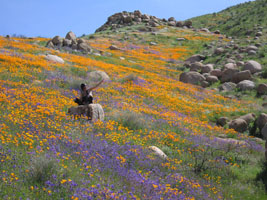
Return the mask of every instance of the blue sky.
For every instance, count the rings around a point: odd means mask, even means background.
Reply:
[[[42,36],[43,37],[52,37],[56,35],[65,36],[67,32],[71,30],[78,36],[92,33],[99,27],[104,24],[109,16],[117,12],[139,10],[143,13],[153,15],[162,18],[168,18],[172,16],[176,18],[176,20],[183,20],[197,16],[210,13],[217,12],[230,6],[249,1],[239,0],[133,0],[129,1],[125,0],[0,0],[0,35],[8,35],[18,34],[30,37]]]

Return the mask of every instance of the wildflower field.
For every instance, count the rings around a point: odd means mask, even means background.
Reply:
[[[245,134],[240,134],[231,129],[225,129],[214,124],[214,119],[223,116],[233,116],[250,113],[255,107],[254,102],[229,99],[224,97],[212,90],[178,82],[180,71],[179,63],[200,50],[205,43],[219,40],[218,36],[204,33],[195,33],[190,30],[171,29],[156,35],[149,33],[133,32],[108,34],[104,32],[96,34],[93,38],[87,40],[88,44],[96,50],[103,52],[102,56],[91,54],[71,53],[45,48],[45,43],[50,39],[42,38],[33,38],[29,39],[0,37],[0,199],[154,199],[263,199],[267,198],[260,183],[253,181],[261,168],[258,163],[264,156],[263,144]],[[101,104],[105,112],[105,121],[88,122],[86,118],[73,119],[67,115],[67,109],[75,104],[72,100],[79,95],[79,85],[84,82],[90,85],[97,84],[88,79],[87,73],[96,70],[104,71],[110,76],[111,81],[106,82],[94,92],[95,102]],[[157,146],[169,157],[163,161],[149,150],[148,146]],[[240,140],[240,145],[231,146],[217,139],[219,135]],[[64,65],[47,61],[44,56],[48,53],[64,58]],[[107,48],[114,43],[122,50],[114,51]],[[175,39],[183,36],[187,41],[180,42]],[[150,45],[153,40],[158,45]]]

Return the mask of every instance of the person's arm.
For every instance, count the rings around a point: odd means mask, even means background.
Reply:
[[[87,89],[87,90],[91,91],[98,87],[100,85],[104,82],[104,79],[101,79],[103,80],[98,83],[98,84],[93,87]]]

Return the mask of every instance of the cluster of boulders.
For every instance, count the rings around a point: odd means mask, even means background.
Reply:
[[[260,38],[263,34],[263,32],[262,32],[264,28],[262,26],[256,25],[255,25],[253,30],[247,30],[246,35],[249,36],[254,35],[255,37],[254,38],[255,40],[259,39],[259,36]]]
[[[224,126],[228,124],[229,128],[234,129],[235,131],[243,133],[244,132],[248,130],[249,126],[249,124],[253,123],[253,127],[249,130],[251,135],[258,136],[266,141],[265,144],[265,157],[267,161],[267,114],[265,113],[261,113],[256,119],[256,115],[252,113],[249,114],[247,114],[235,119],[231,120],[228,120],[230,119],[226,117],[222,117],[217,120],[217,125],[220,126]]]
[[[202,28],[198,29],[194,29],[195,31],[199,31],[209,33],[211,33],[211,31],[207,28]],[[221,34],[220,30],[216,30],[212,33],[216,34]]]
[[[259,50],[264,44],[259,42],[252,45],[241,46],[240,43],[245,42],[242,40],[234,40],[229,37],[227,38],[232,40],[228,42],[223,40],[224,36],[221,36],[220,40],[216,42],[214,41],[209,44],[205,44],[206,50],[202,52],[205,55],[195,55],[189,58],[185,62],[185,67],[190,69],[190,71],[182,73],[179,80],[186,83],[197,84],[203,87],[207,87],[211,85],[216,82],[220,81],[221,85],[219,86],[218,90],[223,91],[230,91],[236,88],[240,89],[241,91],[257,89],[258,95],[262,95],[267,94],[267,83],[262,83],[257,86],[254,82],[254,78],[262,76],[262,72],[263,68],[260,63],[250,58],[252,58],[256,56],[259,57]],[[203,64],[203,61],[209,57],[213,57],[213,59],[217,59],[215,64]],[[251,60],[245,62],[243,61],[248,55]],[[201,28],[200,31],[211,32],[205,28]],[[246,39],[246,43],[251,43],[252,41]],[[220,33],[219,29],[216,33]],[[259,31],[258,36],[261,35]]]
[[[138,24],[144,24],[151,27],[157,27],[161,25],[166,25],[179,27],[190,28],[192,27],[192,21],[188,20],[184,22],[180,21],[176,21],[174,17],[170,17],[168,20],[164,19],[157,18],[157,17],[145,14],[143,14],[138,10],[137,10],[133,12],[128,12],[124,11],[124,12],[117,13],[109,17],[106,23],[96,30],[96,32],[99,32],[104,31],[110,29],[114,30],[115,29]]]
[[[55,36],[52,40],[48,41],[46,46],[49,48],[59,49],[63,49],[62,48],[69,51],[78,51],[91,53],[92,52],[92,48],[85,42],[87,41],[81,38],[77,38],[75,34],[71,31],[66,34],[65,38],[63,38],[59,36]]]
[[[258,128],[258,135],[263,138],[267,138],[267,114],[263,113],[261,113],[256,119],[256,115],[252,113],[250,113],[245,115],[244,115],[237,118],[233,120],[228,120],[230,119],[226,117],[222,117],[218,119],[217,120],[217,125],[220,126],[224,126],[228,124],[229,128],[233,129],[238,132],[242,133],[248,130],[249,126],[249,124],[253,123],[253,127],[250,131],[254,132],[251,134],[255,134]]]
[[[224,91],[230,91],[238,88],[242,91],[256,89],[258,94],[261,95],[267,94],[267,83],[260,83],[257,87],[253,81],[253,75],[258,75],[262,70],[261,64],[253,60],[250,60],[246,62],[241,61],[236,63],[233,59],[227,59],[227,63],[221,68],[214,68],[214,64],[203,64],[202,62],[206,57],[198,54],[193,56],[189,58],[185,61],[185,67],[189,68],[190,72],[185,72],[180,75],[180,81],[186,83],[201,85],[203,87],[207,87],[214,83],[220,81],[221,85],[219,86],[219,90]],[[216,54],[221,53],[224,49],[217,48],[214,53]]]

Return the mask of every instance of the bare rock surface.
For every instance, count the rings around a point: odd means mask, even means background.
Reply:
[[[50,61],[58,63],[64,64],[64,60],[60,57],[55,55],[49,55],[51,54],[47,55],[46,56],[45,58]]]

